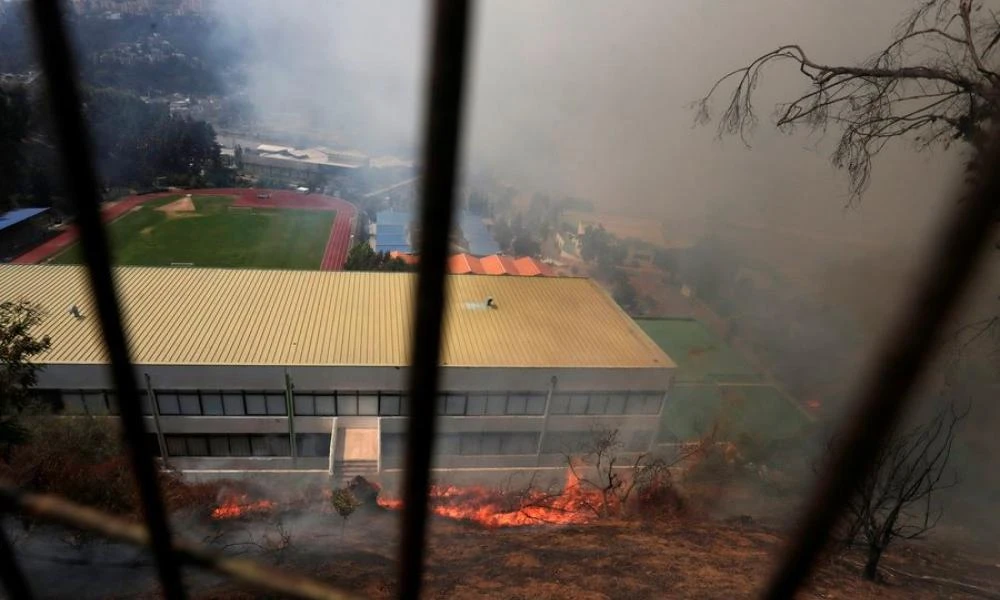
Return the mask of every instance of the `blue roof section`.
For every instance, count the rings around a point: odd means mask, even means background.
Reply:
[[[460,217],[460,224],[464,238],[469,242],[469,253],[478,256],[484,256],[499,253],[500,249],[497,243],[484,225],[481,217],[469,214],[462,214]]]
[[[382,211],[377,213],[376,217],[376,221],[379,227],[386,225],[396,225],[406,227],[410,225],[414,217],[412,212],[404,211],[400,212],[396,211]]]
[[[407,232],[415,217],[413,213],[408,211],[383,211],[376,214],[376,230],[375,243],[377,251],[391,251],[412,252],[412,248],[407,242]],[[481,217],[466,213],[462,213],[459,221],[463,236],[469,243],[469,253],[478,256],[484,256],[498,253],[500,249],[490,232],[486,229]]]
[[[414,217],[413,213],[408,211],[380,211],[376,215],[375,251],[386,252],[395,251],[407,253],[412,252],[407,233]]]
[[[0,231],[32,218],[49,210],[49,208],[24,208],[10,211],[0,216]]]

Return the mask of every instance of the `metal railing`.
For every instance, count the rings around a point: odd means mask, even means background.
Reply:
[[[76,204],[84,256],[121,409],[121,419],[144,510],[144,527],[59,498],[0,485],[0,511],[25,513],[152,549],[164,597],[181,599],[186,593],[181,574],[181,564],[208,569],[258,588],[296,598],[347,598],[351,595],[309,578],[276,571],[250,561],[229,558],[172,538],[140,410],[135,373],[131,360],[109,258],[107,237],[100,220],[99,193],[92,154],[81,109],[77,72],[57,0],[32,0],[36,38],[47,84],[66,182]],[[911,389],[930,357],[948,315],[970,281],[997,216],[996,198],[1000,198],[1000,145],[995,138],[980,153],[968,189],[944,229],[937,251],[870,369],[851,417],[845,421],[842,443],[816,485],[802,522],[765,594],[769,598],[791,598],[809,574],[853,488],[871,466],[867,458],[877,450],[905,410]],[[423,151],[424,176],[420,217],[422,240],[409,386],[413,405],[409,421],[402,540],[399,565],[399,597],[413,600],[420,595],[423,574],[431,459],[446,289],[445,282],[447,244],[455,207],[454,193],[468,50],[471,4],[469,0],[434,0],[432,17],[431,60]],[[31,590],[4,532],[0,529],[0,578],[11,598],[32,598]]]

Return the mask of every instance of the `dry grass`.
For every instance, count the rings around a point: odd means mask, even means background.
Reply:
[[[486,530],[470,525],[436,518],[431,529],[424,597],[458,599],[540,599],[733,598],[754,597],[763,585],[785,540],[780,533],[755,526],[693,518],[682,520],[609,522],[561,528],[547,527]],[[348,535],[343,545],[286,556],[284,565],[310,574],[369,598],[395,597],[396,518],[391,514],[371,515],[348,526]],[[801,598],[894,599],[973,598],[957,588],[895,575],[880,585],[861,580],[850,556],[826,559]],[[968,558],[928,552],[925,546],[902,547],[887,560],[887,564],[906,571],[968,580],[975,566]],[[254,595],[224,586],[197,597],[206,598],[250,598]],[[983,565],[987,577],[991,565]]]

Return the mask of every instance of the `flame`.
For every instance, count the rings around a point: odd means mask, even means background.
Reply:
[[[475,522],[487,528],[577,524],[588,523],[597,517],[603,502],[602,495],[596,490],[583,488],[571,470],[567,475],[567,482],[562,492],[554,494],[534,489],[518,493],[505,493],[499,490],[480,486],[431,486],[429,497],[430,510],[435,514],[450,519]],[[401,499],[379,497],[377,501],[380,506],[394,511],[404,507]]]
[[[211,518],[219,520],[234,519],[247,517],[269,513],[274,509],[275,503],[269,500],[250,501],[246,494],[239,496],[231,496],[227,498],[217,507],[212,511]]]

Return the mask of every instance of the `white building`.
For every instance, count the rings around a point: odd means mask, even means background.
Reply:
[[[402,467],[403,438],[409,404],[406,394],[415,282],[412,274],[121,267],[116,273],[148,428],[171,467],[198,472],[293,470],[390,475]],[[436,470],[521,470],[563,465],[562,450],[591,436],[594,429],[620,429],[628,452],[652,448],[675,365],[595,283],[583,278],[496,277],[467,275],[449,278],[436,455]],[[36,388],[65,414],[109,414],[116,407],[97,319],[82,267],[0,265],[0,300],[26,299],[39,303],[47,313],[37,333],[51,336],[52,348],[37,361],[44,365]],[[81,310],[78,318],[67,310],[75,304]]]

